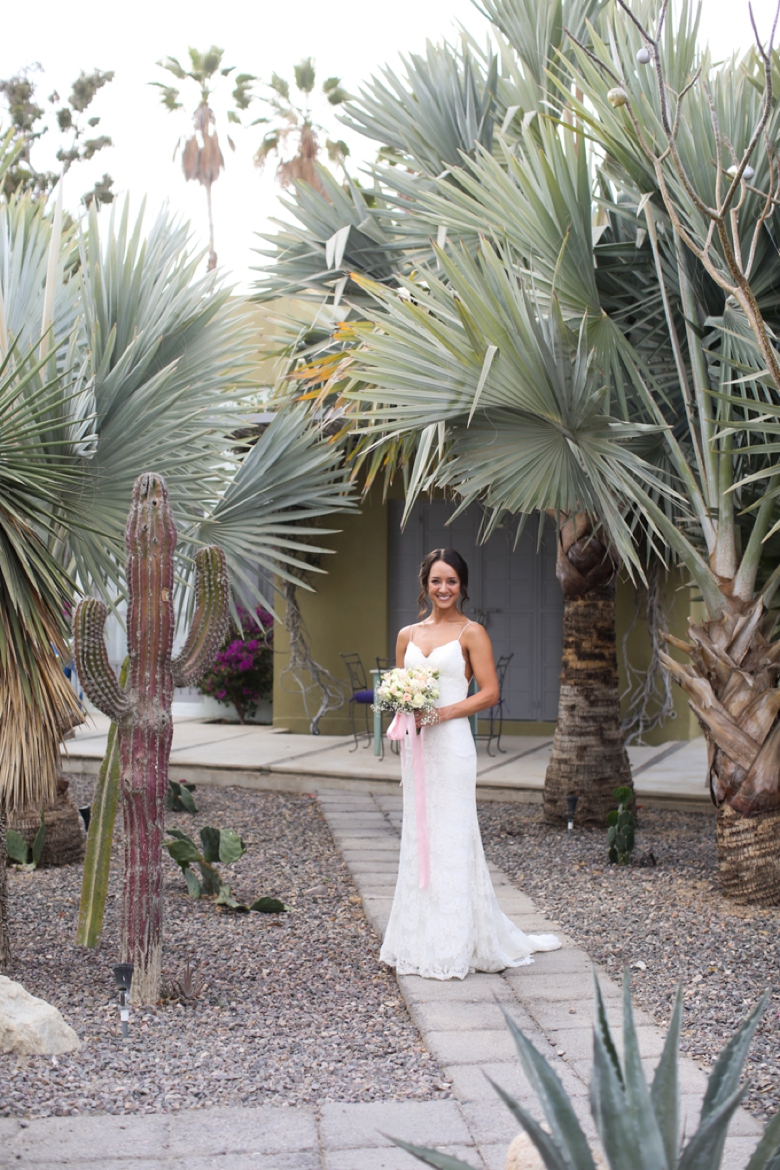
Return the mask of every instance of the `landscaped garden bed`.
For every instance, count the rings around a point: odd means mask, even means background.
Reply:
[[[23,1116],[166,1111],[220,1104],[300,1104],[331,1100],[430,1099],[450,1095],[435,1062],[427,1054],[401,1000],[392,971],[378,965],[378,940],[364,917],[357,892],[313,797],[204,787],[194,793],[199,813],[166,813],[166,824],[196,838],[204,825],[234,829],[244,838],[248,850],[234,865],[218,867],[239,901],[250,902],[264,894],[280,898],[291,910],[278,915],[234,913],[189,897],[183,875],[166,852],[164,975],[169,988],[188,962],[205,986],[191,1003],[168,1002],[131,1011],[129,1041],[122,1042],[111,966],[118,961],[121,896],[121,821],[119,817],[102,942],[94,952],[75,945],[82,867],[76,866],[9,874],[14,956],[9,974],[31,992],[56,1005],[84,1042],[80,1052],[57,1057],[0,1057],[1,1114]],[[70,777],[77,804],[91,800],[92,777]]]
[[[741,906],[723,897],[718,878],[714,815],[639,808],[636,849],[630,866],[609,865],[605,831],[576,829],[572,834],[544,822],[540,805],[480,803],[478,807],[486,855],[551,918],[615,978],[630,967],[635,1003],[652,1013],[659,1024],[667,1027],[678,982],[683,984],[685,1006],[681,1048],[706,1070],[766,988],[772,987],[772,996],[749,1052],[746,1069],[751,1085],[745,1104],[763,1122],[780,1109],[780,908],[763,909]]]

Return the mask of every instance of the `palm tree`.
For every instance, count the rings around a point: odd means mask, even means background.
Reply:
[[[181,81],[192,80],[200,89],[200,100],[193,114],[194,133],[185,139],[182,151],[182,167],[186,181],[197,181],[204,187],[207,199],[209,234],[209,272],[217,266],[217,256],[215,250],[211,189],[225,165],[216,127],[216,116],[212,107],[212,98],[219,77],[225,78],[234,72],[235,67],[221,67],[224,51],[213,45],[203,53],[192,47],[188,49],[191,67],[187,71],[175,57],[168,57],[157,63]],[[251,87],[256,78],[247,72],[233,76],[232,104],[227,111],[227,121],[241,125],[241,115],[249,106],[252,100]],[[173,112],[183,108],[178,89],[160,82],[151,82],[161,90],[161,100],[166,109]],[[235,144],[227,134],[228,145],[235,151]]]
[[[409,59],[404,80],[389,71],[362,91],[359,104],[346,107],[352,126],[383,144],[374,174],[374,188],[328,189],[330,207],[299,188],[294,209],[300,225],[284,225],[275,243],[278,250],[262,291],[265,296],[294,293],[317,298],[333,287],[333,300],[323,308],[318,330],[297,336],[291,322],[290,350],[298,360],[293,385],[318,388],[322,400],[344,388],[344,377],[366,378],[365,397],[353,393],[337,403],[340,409],[376,400],[378,371],[354,354],[356,338],[360,355],[378,343],[372,333],[349,336],[349,326],[362,318],[381,331],[408,274],[425,266],[425,283],[405,286],[408,313],[425,304],[421,322],[429,324],[427,290],[441,280],[451,285],[461,317],[473,272],[464,268],[465,258],[480,251],[479,236],[503,219],[503,206],[475,207],[468,223],[463,209],[482,186],[463,166],[482,166],[495,157],[495,172],[502,176],[512,161],[509,145],[524,135],[519,99],[551,105],[546,76],[534,58],[525,75],[499,70],[497,59],[464,42],[459,49],[429,46],[426,56]],[[554,819],[566,819],[566,795],[579,794],[578,820],[602,823],[617,781],[630,784],[630,770],[622,738],[614,631],[614,588],[620,555],[599,514],[582,508],[579,487],[566,496],[566,510],[560,511],[558,571],[565,597],[563,690],[547,792],[546,811]],[[394,375],[382,366],[379,411],[369,419],[369,433],[361,436],[355,459],[366,458],[368,484],[382,468],[386,476],[403,464],[409,468],[409,503],[424,482],[445,486],[467,502],[489,499],[495,524],[505,510],[486,482],[473,492],[455,477],[417,473],[416,458],[448,450],[460,408],[441,390],[438,440],[419,414],[394,417],[381,442],[382,412],[393,412]],[[600,302],[594,282],[590,230],[591,207],[581,207],[581,190],[589,191],[585,154],[529,136],[525,165],[537,186],[537,198],[566,237],[573,214],[587,233],[564,262],[581,302],[581,315]],[[602,327],[597,367],[603,369],[604,354],[625,384],[624,363],[611,354],[608,331]],[[496,347],[475,343],[479,364],[475,386],[487,380]],[[550,302],[554,274],[560,271],[561,241],[546,251],[549,268],[544,296]],[[454,227],[465,248],[454,270],[448,262],[447,232]],[[557,492],[535,496],[533,507],[561,509]],[[505,257],[513,267],[527,268],[524,258],[537,244],[526,240],[518,258]],[[360,272],[391,292],[374,291],[373,308]],[[456,318],[447,324],[456,330],[481,329],[484,314],[478,313],[479,327]],[[524,295],[511,283],[501,294],[507,304]],[[627,390],[621,389],[617,405],[622,418],[627,418]],[[508,197],[517,203],[517,175],[508,184]],[[587,382],[599,401],[602,393],[596,377]],[[436,376],[443,387],[453,372],[449,368]],[[577,651],[587,630],[588,656]],[[585,5],[577,18],[582,23],[593,5]],[[596,648],[590,635],[594,629],[600,634]],[[420,390],[427,411],[433,404]],[[525,419],[529,407],[518,405]]]
[[[331,139],[324,127],[315,121],[310,105],[316,82],[316,72],[313,60],[306,57],[294,67],[295,87],[299,94],[293,99],[289,82],[274,72],[269,85],[271,96],[266,100],[272,111],[271,116],[257,118],[254,124],[270,125],[254,157],[255,164],[262,172],[270,156],[275,155],[278,161],[276,176],[281,186],[287,188],[294,183],[304,182],[323,193],[316,165],[322,150],[321,135],[326,134],[324,146],[330,162],[342,166],[350,151],[345,141]],[[340,78],[333,76],[324,81],[321,88],[322,95],[332,107],[336,107],[348,100],[350,94],[342,87]]]
[[[780,570],[761,575],[763,544],[778,522],[775,424],[780,386],[775,340],[780,323],[780,283],[774,239],[778,226],[779,167],[774,147],[780,123],[776,91],[776,53],[760,45],[741,62],[714,67],[696,44],[697,20],[685,4],[674,28],[662,3],[652,34],[653,9],[645,5],[637,16],[621,2],[619,10],[606,14],[591,45],[576,44],[570,78],[586,98],[575,111],[606,154],[611,202],[634,208],[654,261],[657,286],[663,295],[668,336],[675,356],[684,417],[679,447],[667,444],[693,523],[681,530],[662,515],[656,518],[660,530],[701,591],[707,620],[690,626],[689,641],[666,640],[691,658],[687,666],[665,657],[666,665],[687,692],[708,743],[708,784],[718,811],[718,840],[721,878],[726,892],[745,901],[780,903],[780,735],[776,614],[769,607],[780,582]],[[665,409],[659,395],[648,403],[660,419]]]
[[[457,186],[440,181],[428,204],[433,220],[453,232],[491,231],[516,249],[515,264],[543,295],[555,294],[567,321],[586,316],[596,359],[617,396],[629,385],[626,417],[656,422],[664,439],[653,459],[678,493],[683,509],[673,510],[636,488],[635,502],[700,588],[708,621],[691,627],[691,641],[676,645],[691,656],[691,667],[665,661],[689,694],[709,743],[709,785],[718,810],[718,840],[723,887],[731,896],[774,903],[780,898],[780,778],[775,619],[769,608],[780,573],[760,579],[762,544],[776,522],[777,486],[772,414],[778,390],[765,339],[779,328],[777,271],[770,231],[776,211],[777,169],[770,146],[750,163],[756,140],[775,141],[778,117],[768,53],[751,57],[740,70],[729,64],[709,73],[706,86],[696,89],[696,22],[684,7],[678,27],[652,37],[610,11],[603,13],[590,49],[582,43],[562,85],[572,101],[572,130],[531,122],[504,165],[484,152],[460,174]],[[593,245],[591,185],[574,182],[574,168],[561,166],[566,153],[562,133],[582,147],[577,121],[598,142],[605,156],[597,179],[602,238]],[[673,92],[687,103],[686,119],[664,113],[660,92]],[[632,261],[620,246],[620,223],[635,237]],[[645,68],[642,50],[663,64],[660,73]],[[739,213],[729,208],[738,191]]]
[[[378,212],[363,222],[386,233],[395,263],[370,312],[354,308],[372,327],[338,328],[322,341],[326,354],[300,371],[326,399],[355,379],[342,399],[353,404],[374,448],[372,468],[408,459],[413,486],[443,484],[521,514],[544,506],[524,480],[534,461],[526,430],[518,430],[502,464],[493,459],[497,438],[479,445],[492,386],[506,395],[501,362],[517,325],[497,334],[496,296],[467,320],[468,286],[495,256],[503,276],[493,278],[505,302],[514,281],[523,282],[540,325],[559,315],[568,328],[583,329],[597,376],[588,381],[593,407],[629,430],[638,461],[620,479],[619,511],[626,524],[643,517],[652,542],[659,534],[702,593],[708,621],[691,627],[691,667],[667,661],[689,693],[708,740],[724,889],[735,896],[769,902],[780,899],[780,743],[774,617],[768,608],[780,580],[780,570],[760,578],[762,544],[775,525],[778,478],[774,433],[777,386],[769,338],[780,330],[777,270],[772,241],[777,213],[776,110],[768,51],[714,69],[696,45],[696,20],[684,4],[676,29],[669,24],[654,34],[608,6],[489,0],[485,10],[507,40],[497,92],[506,112],[495,140],[476,145],[439,176],[399,175],[400,168],[375,168]],[[435,263],[411,282],[397,280],[403,244],[426,234],[440,241]],[[574,498],[561,530],[563,545],[585,525],[604,521]],[[583,437],[540,400],[533,409],[576,451]],[[463,402],[440,390],[442,376],[469,390],[471,404],[460,432]],[[440,392],[452,413],[425,429]],[[430,379],[427,416],[412,407],[425,377]],[[459,480],[457,472],[461,441],[469,452],[469,476]],[[303,266],[302,240],[286,259],[286,272]],[[535,389],[516,378],[511,387],[515,405]],[[548,779],[548,810],[556,813],[556,763]],[[631,564],[631,549],[609,528],[613,548]],[[524,491],[494,491],[508,482],[512,466]],[[571,643],[571,660],[587,664],[580,639]],[[414,351],[420,384],[413,390],[408,358]],[[573,754],[559,723],[560,760]],[[604,467],[618,468],[615,448],[604,449]],[[389,288],[400,283],[408,300],[400,306]],[[403,191],[395,221],[384,209]],[[327,253],[328,241],[320,239],[314,254]],[[593,21],[586,41],[582,15]],[[451,283],[450,302],[437,288]],[[320,289],[324,273],[311,267]],[[589,139],[600,148],[588,158]]]
[[[78,705],[61,667],[66,655],[65,605],[74,587],[46,544],[51,532],[51,511],[57,505],[73,520],[71,491],[78,485],[69,468],[63,441],[51,437],[57,423],[67,422],[68,401],[59,376],[47,383],[42,375],[42,363],[36,351],[21,356],[0,327],[0,501],[0,663],[2,667],[2,717],[0,721],[0,757],[3,777],[0,804],[0,968],[10,961],[10,941],[8,935],[5,840],[7,812],[31,803],[40,804],[55,789],[59,741],[69,728],[82,721]],[[48,446],[48,458],[39,458],[42,445]]]
[[[178,575],[184,583],[191,578],[195,550],[204,543],[219,543],[227,553],[235,595],[251,606],[261,600],[257,572],[293,581],[305,567],[324,514],[351,505],[345,494],[343,459],[337,445],[322,442],[303,407],[280,413],[257,443],[237,455],[234,435],[242,422],[238,403],[249,386],[256,341],[252,316],[211,274],[196,276],[200,258],[190,250],[188,228],[161,213],[144,232],[144,214],[133,223],[128,204],[105,217],[93,206],[84,227],[60,230],[61,214],[49,217],[42,204],[22,195],[0,206],[0,342],[5,356],[0,371],[0,474],[2,478],[0,587],[3,591],[0,651],[3,655],[0,788],[2,808],[19,807],[52,796],[60,736],[78,711],[62,672],[66,633],[63,609],[76,590],[112,597],[122,587],[124,522],[132,482],[142,469],[165,474],[182,540]],[[14,703],[15,720],[5,718]]]

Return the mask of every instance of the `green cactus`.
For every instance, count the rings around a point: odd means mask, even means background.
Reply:
[[[176,812],[185,811],[194,815],[198,810],[191,792],[197,788],[194,784],[169,780],[169,788],[166,798],[166,809]]]
[[[173,728],[171,709],[174,686],[192,686],[211,665],[228,628],[229,589],[224,553],[216,547],[201,549],[196,556],[196,611],[182,654],[172,658],[174,631],[174,557],[177,535],[164,478],[147,472],[136,479],[126,530],[127,564],[129,682],[123,689],[110,667],[103,634],[107,611],[104,602],[91,598],[79,604],[74,621],[76,660],[80,678],[89,699],[117,725],[125,841],[121,960],[134,964],[131,996],[134,1003],[155,1003],[160,999],[162,943],[162,852],[165,798],[168,790],[168,767]]]
[[[664,1049],[651,1086],[647,1085],[640,1056],[632,1009],[628,971],[624,976],[624,1055],[621,1063],[610,1031],[599,984],[595,979],[596,1011],[593,1066],[590,1089],[591,1111],[610,1170],[720,1170],[728,1126],[746,1091],[739,1083],[749,1045],[769,997],[767,993],[722,1051],[709,1078],[697,1130],[682,1147],[680,1125],[679,1044],[682,1016],[682,990],[678,993]],[[552,1068],[504,1011],[524,1074],[536,1092],[546,1120],[549,1133],[509,1094],[491,1081],[496,1091],[537,1148],[547,1170],[595,1170],[594,1159],[571,1102]],[[769,1123],[745,1170],[780,1170],[780,1112]],[[464,1161],[393,1138],[394,1143],[437,1170],[475,1170]]]
[[[38,868],[43,850],[46,834],[44,811],[42,808],[40,816],[40,825],[31,844],[17,831],[9,828],[6,834],[6,848],[8,857],[20,869],[32,871]]]
[[[609,857],[610,863],[629,865],[631,854],[634,848],[636,820],[631,807],[634,800],[633,789],[621,785],[612,793],[618,804],[617,810],[612,810],[607,814]]]
[[[241,857],[246,850],[243,840],[235,831],[206,826],[200,830],[201,846],[200,850],[192,838],[177,829],[169,829],[168,834],[174,840],[164,842],[169,854],[182,870],[190,896],[195,899],[203,897],[213,897],[216,904],[240,912],[257,911],[267,913],[280,913],[288,908],[280,900],[264,896],[249,905],[240,903],[233,897],[230,886],[223,882],[215,863],[229,864]],[[192,866],[197,866],[201,875],[199,879]]]
[[[111,850],[120,783],[120,764],[116,724],[112,722],[109,729],[105,754],[99,772],[92,804],[85,856],[76,940],[78,945],[94,948],[101,937],[109,874]],[[126,658],[120,671],[119,688],[125,688],[130,660]]]

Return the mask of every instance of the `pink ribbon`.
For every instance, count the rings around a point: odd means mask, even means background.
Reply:
[[[414,714],[397,711],[387,731],[387,737],[391,740],[400,741],[404,768],[406,766],[405,741],[408,732],[412,747],[412,758],[415,789],[415,797],[418,843],[419,883],[420,889],[427,889],[429,884],[430,870],[429,841],[428,834],[423,746],[424,727],[417,733]]]

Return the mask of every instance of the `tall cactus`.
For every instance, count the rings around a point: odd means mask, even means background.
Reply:
[[[147,472],[136,480],[126,530],[127,561],[129,686],[123,690],[109,664],[104,635],[107,610],[103,602],[92,598],[79,603],[75,618],[76,663],[88,698],[117,724],[121,767],[121,784],[125,839],[122,929],[122,961],[133,963],[132,1000],[136,1003],[154,1003],[160,998],[162,938],[162,848],[169,759],[173,730],[171,708],[174,686],[192,686],[211,665],[227,630],[229,589],[224,554],[218,547],[203,548],[196,556],[196,611],[181,655],[172,658],[174,631],[174,557],[177,535],[164,478]]]

